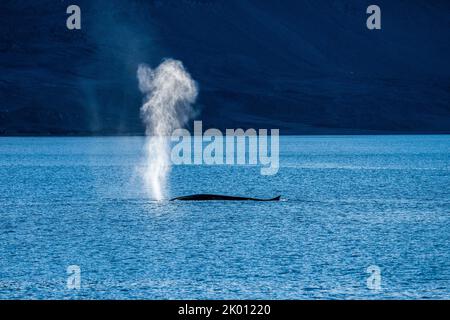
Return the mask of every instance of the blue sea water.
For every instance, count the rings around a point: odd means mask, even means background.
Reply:
[[[117,299],[331,299],[450,299],[450,136],[425,136],[282,136],[280,146],[280,170],[276,176],[261,176],[259,166],[173,166],[169,181],[170,196],[198,193],[217,193],[263,197],[282,195],[282,202],[156,202],[149,199],[143,188],[139,173],[142,166],[144,137],[52,138],[0,138],[0,298]],[[68,265],[78,265],[81,270],[81,289],[67,289]],[[380,267],[381,289],[372,291],[367,285],[367,268],[372,265]]]

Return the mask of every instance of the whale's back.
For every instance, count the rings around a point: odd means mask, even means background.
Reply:
[[[278,196],[270,199],[264,199],[248,197],[240,197],[223,195],[209,194],[193,194],[195,195],[182,196],[171,199],[169,200],[172,201],[212,201],[214,200],[219,201],[279,201],[281,197],[282,196]]]

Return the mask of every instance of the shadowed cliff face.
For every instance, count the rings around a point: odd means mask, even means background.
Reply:
[[[450,41],[450,3],[446,1],[377,1],[382,10],[382,31],[369,31],[365,26],[369,1],[268,1],[246,0],[235,1],[205,0],[177,1],[109,0],[75,1],[82,9],[82,31],[66,30],[66,9],[70,1],[4,1],[0,2],[0,134],[142,134],[144,130],[138,113],[142,100],[136,78],[137,66],[143,62],[155,66],[165,57],[180,59],[200,86],[198,106],[202,111],[198,117],[204,121],[204,126],[223,128],[229,127],[280,128],[282,133],[440,132],[450,132]]]

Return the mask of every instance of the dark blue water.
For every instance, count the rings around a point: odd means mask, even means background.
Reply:
[[[170,177],[170,196],[202,192],[269,197],[281,194],[284,200],[270,203],[248,202],[156,202],[148,200],[139,177],[143,143],[143,138],[0,138],[0,298],[140,298],[163,299],[232,298],[296,299],[328,298],[450,298],[450,136],[324,136],[320,137],[281,137],[281,168],[276,176],[261,176],[258,166],[175,166]],[[81,290],[69,290],[66,285],[68,265],[78,265],[81,269]],[[369,265],[377,265],[381,271],[381,290],[372,290],[366,286]]]

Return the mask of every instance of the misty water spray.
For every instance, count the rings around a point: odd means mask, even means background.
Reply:
[[[141,117],[146,127],[145,168],[143,174],[144,183],[149,196],[158,201],[165,198],[167,178],[171,168],[170,157],[170,136],[175,129],[183,127],[194,114],[193,104],[196,99],[198,92],[197,84],[183,66],[182,62],[171,59],[165,59],[155,70],[144,64],[139,66],[137,73],[140,90],[145,96],[141,111]]]

